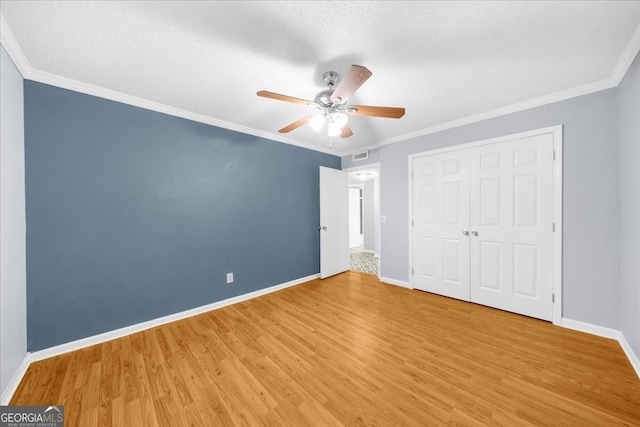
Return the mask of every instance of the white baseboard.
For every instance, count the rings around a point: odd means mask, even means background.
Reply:
[[[402,287],[410,289],[413,289],[409,283],[410,282],[401,281],[394,279],[384,277],[380,276],[379,280],[384,283]]]
[[[621,332],[620,335],[619,342],[622,348],[634,369],[640,379],[640,360],[634,352],[632,348],[624,336]]]
[[[11,379],[0,396],[0,405],[7,406],[31,363],[37,361],[125,336],[171,322],[179,320],[254,298],[313,280],[320,276],[317,274],[312,275],[224,300],[178,313],[112,331],[63,344],[31,353],[26,353]],[[561,326],[595,335],[617,340],[628,358],[639,378],[640,378],[640,360],[620,331],[575,320],[563,318]],[[381,282],[410,289],[413,289],[408,282],[384,277],[378,277]]]
[[[562,322],[561,325],[566,328],[575,330],[607,338],[618,340],[621,334],[620,331],[613,329],[592,324],[588,323],[565,318],[562,318]]]
[[[2,392],[0,399],[0,406],[7,406],[18,387],[28,368],[31,362],[31,353],[27,352],[24,356],[10,380]]]
[[[628,359],[629,360],[637,375],[640,379],[640,361],[621,331],[588,323],[565,318],[562,318],[562,326],[571,329],[611,339],[618,341]]]
[[[168,323],[186,318],[251,299],[310,281],[318,278],[320,274],[316,274],[297,279],[284,283],[220,301],[203,306],[155,319],[126,327],[52,347],[26,354],[8,384],[2,392],[0,399],[0,405],[7,405],[17,389],[29,366],[33,362],[41,360],[125,336]]]
[[[136,333],[141,331],[200,314],[261,296],[270,293],[274,292],[318,278],[318,274],[308,276],[284,283],[227,299],[181,312],[126,327],[100,334],[52,347],[37,351],[31,354],[31,361],[41,360],[104,342]]]

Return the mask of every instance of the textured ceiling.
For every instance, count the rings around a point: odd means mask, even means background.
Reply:
[[[616,85],[615,78],[638,50],[640,1],[467,2],[412,2],[238,1],[195,2],[1,1],[4,45],[23,56],[28,78],[96,93],[103,87],[106,97],[149,106],[240,131],[341,155],[406,138],[523,106]],[[352,63],[366,66],[374,74],[349,101],[353,104],[406,107],[406,115],[400,119],[349,117],[354,136],[346,139],[332,138],[330,151],[328,138],[304,126],[283,136],[276,131],[312,111],[310,107],[256,97],[256,91],[267,90],[310,100],[323,88],[322,73],[329,70],[344,73]]]

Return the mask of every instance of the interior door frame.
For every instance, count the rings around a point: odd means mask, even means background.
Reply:
[[[364,224],[364,215],[362,203],[364,199],[364,183],[358,183],[356,184],[352,183],[348,183],[349,190],[353,189],[357,189],[361,192],[359,193],[360,205],[360,210],[359,214],[360,224],[360,230],[363,230]],[[351,200],[349,200],[349,226],[350,240],[349,245],[351,250]],[[360,234],[362,238],[362,244],[364,244],[364,231]]]
[[[553,223],[554,229],[553,244],[552,291],[553,295],[552,306],[552,324],[562,326],[562,299],[563,294],[562,271],[562,248],[563,244],[562,239],[563,232],[562,219],[562,202],[563,150],[563,124],[549,127],[513,134],[437,149],[422,152],[409,155],[408,160],[409,218],[408,222],[409,244],[409,286],[414,289],[413,268],[413,228],[412,224],[413,218],[413,162],[416,158],[466,149],[524,138],[546,134],[553,134],[554,165],[553,178]]]
[[[380,162],[374,162],[361,165],[359,165],[344,169],[342,170],[348,173],[376,168],[378,175],[377,180],[377,184],[374,183],[375,187],[374,187],[378,194],[377,201],[374,197],[374,217],[377,253],[378,265],[378,272],[377,277],[381,278],[382,257],[381,226],[381,204],[380,187],[382,176]]]

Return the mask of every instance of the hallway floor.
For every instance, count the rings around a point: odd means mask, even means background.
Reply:
[[[373,253],[365,252],[362,246],[350,248],[350,266],[351,270],[353,270],[371,274],[378,275],[378,259]]]

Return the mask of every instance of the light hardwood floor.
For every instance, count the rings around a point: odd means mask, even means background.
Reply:
[[[617,342],[554,326],[550,323],[379,282],[375,276],[350,272],[321,281],[316,280],[265,296],[32,364],[11,401],[12,405],[65,405],[66,426],[189,426],[278,425],[307,426],[414,425],[595,426],[640,425],[640,382]]]

